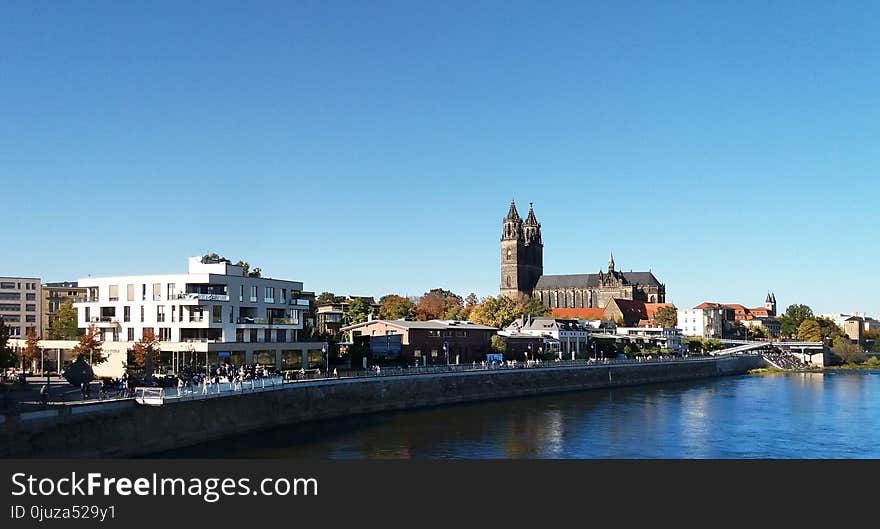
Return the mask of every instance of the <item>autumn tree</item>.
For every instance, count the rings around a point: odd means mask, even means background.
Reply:
[[[802,322],[798,328],[797,334],[797,338],[803,341],[816,342],[821,341],[822,335],[822,330],[818,322],[814,319],[807,319]]]
[[[132,362],[139,367],[145,367],[148,352],[151,347],[152,353],[153,364],[158,365],[161,353],[159,340],[155,336],[153,329],[149,328],[145,328],[141,339],[134,344],[131,351],[132,355]]]
[[[550,309],[541,304],[540,299],[523,296],[514,297],[506,296],[493,297],[489,296],[471,310],[469,316],[469,320],[475,323],[500,328],[504,328],[510,325],[513,321],[522,316],[529,316],[538,317],[550,314]]]
[[[40,338],[37,336],[35,328],[29,327],[27,330],[26,342],[20,358],[22,372],[28,364],[32,368],[37,359],[41,358],[41,354],[42,350],[39,345]]]
[[[90,325],[86,333],[80,339],[78,345],[74,347],[73,352],[77,357],[88,358],[89,364],[94,365],[108,361],[102,350],[102,344],[98,337],[98,333],[94,325]]]
[[[438,287],[427,292],[418,299],[415,310],[417,319],[423,321],[435,319],[460,320],[465,318],[467,314],[464,304],[464,300],[458,295],[450,291]]]
[[[49,323],[47,334],[48,339],[57,340],[72,340],[77,339],[83,335],[83,331],[78,327],[77,320],[77,312],[73,305],[73,300],[69,299],[59,306],[53,318]]]
[[[820,340],[822,341],[827,345],[832,345],[838,337],[848,338],[845,331],[832,320],[824,317],[819,317],[814,319],[818,324],[820,328]]]
[[[661,327],[668,328],[675,328],[677,325],[677,312],[675,308],[670,306],[665,306],[658,309],[655,314],[655,320]]]
[[[409,299],[398,295],[390,294],[379,299],[379,318],[389,320],[411,318],[415,316],[415,304]]]

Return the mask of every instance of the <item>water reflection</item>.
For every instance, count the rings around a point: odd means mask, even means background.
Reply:
[[[255,433],[157,456],[164,457],[327,458],[664,458],[847,458],[880,456],[876,443],[880,429],[880,372],[841,372],[729,377],[702,381],[581,392],[372,415],[316,422]]]

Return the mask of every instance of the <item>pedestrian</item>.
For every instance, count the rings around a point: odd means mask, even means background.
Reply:
[[[181,397],[182,395],[184,383],[182,376],[178,376],[177,387],[177,393],[178,397]]]
[[[82,400],[84,400],[86,399],[87,389],[87,383],[83,382],[81,386],[81,392]]]
[[[338,373],[336,368],[334,368],[333,371],[333,376],[334,378],[338,378]]]
[[[41,388],[40,393],[40,399],[42,404],[47,404],[48,398],[48,384],[44,384]]]

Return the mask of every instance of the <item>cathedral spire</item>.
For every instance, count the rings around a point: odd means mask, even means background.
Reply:
[[[514,199],[512,199],[510,206],[509,211],[505,219],[506,220],[519,221],[521,219],[516,208]]]
[[[610,254],[610,256],[608,264],[608,271],[609,273],[613,273],[615,268],[615,264],[613,254],[613,250]]]
[[[530,207],[528,215],[524,225],[528,226],[539,226],[534,213],[533,207],[533,203],[530,202]]]

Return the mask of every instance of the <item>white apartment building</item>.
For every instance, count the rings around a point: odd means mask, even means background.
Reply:
[[[17,339],[25,339],[29,328],[33,328],[37,337],[41,335],[42,316],[41,306],[42,298],[42,284],[40,278],[12,277],[0,277],[0,315],[3,319],[5,324],[9,328],[10,338]]]
[[[79,278],[78,285],[87,289],[85,300],[74,304],[78,314],[78,324],[82,329],[94,325],[102,334],[107,349],[127,350],[146,335],[152,334],[159,341],[162,353],[173,353],[173,364],[180,365],[191,362],[217,364],[226,361],[239,365],[243,363],[258,363],[282,369],[298,369],[313,364],[324,365],[322,349],[324,342],[298,342],[298,334],[303,328],[303,316],[309,307],[309,301],[300,297],[303,286],[301,282],[266,278],[244,277],[242,268],[225,261],[206,261],[199,257],[189,257],[188,274],[175,274]]]
[[[721,310],[717,309],[707,308],[703,309],[677,310],[677,328],[681,330],[684,336],[697,336],[708,339],[711,338],[719,339],[722,337],[723,323],[723,315]]]
[[[498,332],[499,335],[506,336],[527,335],[539,337],[551,338],[559,343],[560,351],[573,357],[581,354],[581,348],[587,354],[588,339],[590,334],[595,328],[587,324],[584,320],[548,317],[534,317],[522,316],[513,322],[506,328]]]
[[[632,342],[645,346],[651,345],[677,352],[682,351],[683,347],[681,338],[682,334],[680,330],[676,328],[650,327],[617,327],[615,331],[616,335],[628,338]]]

